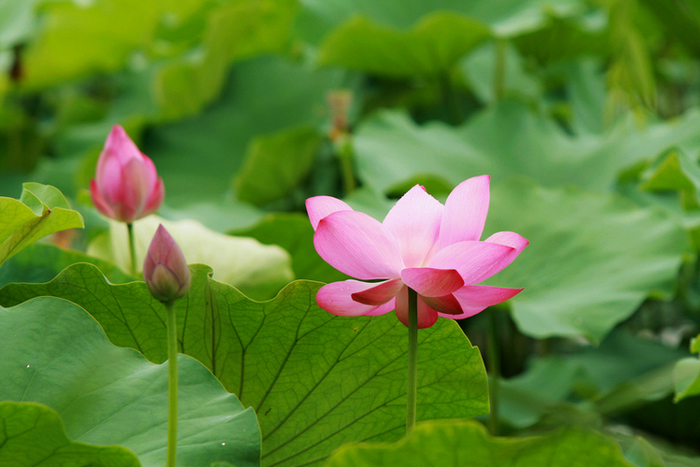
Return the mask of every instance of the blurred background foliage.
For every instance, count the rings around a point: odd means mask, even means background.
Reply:
[[[154,161],[166,184],[166,200],[160,214],[170,220],[195,219],[214,231],[282,247],[294,277],[329,282],[344,278],[316,256],[303,202],[309,196],[327,193],[380,218],[406,189],[419,182],[440,199],[467,177],[488,173],[492,175],[492,202],[486,231],[514,230],[532,243],[512,266],[488,283],[526,289],[507,305],[461,323],[467,334],[486,353],[487,315],[495,317],[499,352],[484,356],[491,371],[498,367],[506,378],[500,385],[501,433],[539,432],[563,424],[591,426],[619,441],[629,461],[639,466],[700,466],[700,397],[700,361],[688,351],[692,337],[700,333],[700,166],[700,0],[383,0],[21,0],[0,0],[0,195],[17,198],[23,181],[51,184],[62,190],[86,219],[87,230],[54,238],[55,242],[119,263],[109,248],[109,225],[91,208],[87,187],[110,126],[120,123]],[[39,244],[11,259],[3,268],[0,282],[50,280],[76,257]],[[238,286],[256,298],[271,298],[292,275],[275,278]]]

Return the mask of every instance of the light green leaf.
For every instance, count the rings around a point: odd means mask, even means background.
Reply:
[[[529,240],[530,244],[513,264],[486,282],[492,285],[524,287],[524,291],[510,301],[514,320],[523,332],[533,337],[564,336],[581,336],[596,342],[601,340],[617,323],[629,317],[651,293],[669,294],[673,292],[677,273],[683,254],[690,251],[689,241],[685,232],[659,210],[643,209],[618,195],[586,192],[578,189],[544,189],[525,179],[516,179],[507,183],[497,184],[492,188],[490,209],[485,234],[505,230],[517,232]]]
[[[526,438],[492,438],[481,424],[468,421],[430,421],[419,424],[413,433],[398,443],[354,444],[344,446],[336,451],[324,467],[369,467],[401,465],[407,467],[514,467],[537,466],[560,467],[632,467],[623,456],[619,447],[615,441],[593,431],[570,427],[543,436]]]
[[[248,229],[229,232],[233,235],[253,238],[266,245],[272,244],[281,246],[292,255],[292,267],[296,278],[330,282],[348,279],[346,275],[338,271],[321,259],[314,247],[313,242],[314,231],[307,215],[296,213],[272,213],[263,218],[258,224]]]
[[[8,259],[30,244],[49,234],[68,229],[84,227],[82,216],[77,212],[69,209],[68,203],[60,192],[54,187],[32,183],[24,183],[20,201],[10,198],[0,197],[0,265]]]
[[[198,222],[189,220],[175,221],[167,221],[156,216],[149,216],[133,223],[138,272],[142,270],[148,248],[159,224],[163,225],[179,245],[188,263],[204,263],[212,267],[217,280],[239,287],[255,298],[264,299],[272,297],[286,284],[294,278],[289,254],[283,249],[274,245],[263,245],[253,239],[228,236],[210,230]],[[115,263],[125,270],[130,270],[129,241],[124,223],[110,220],[110,232],[104,237],[99,237],[88,247],[88,253],[101,259]]]
[[[257,205],[261,205],[275,200],[286,195],[304,180],[313,166],[322,138],[318,131],[313,126],[303,125],[280,131],[271,135],[257,137],[250,143],[243,165],[235,178],[234,185],[236,195],[239,200],[246,201]]]
[[[65,301],[44,296],[13,308],[0,310],[0,369],[6,384],[0,385],[0,400],[39,402],[56,411],[63,419],[67,435],[77,442],[95,444],[118,444],[136,453],[144,467],[164,465],[166,452],[168,381],[167,364],[155,365],[133,350],[115,347],[107,339],[99,324],[80,308]],[[187,356],[181,354],[178,358],[179,382],[178,459],[183,465],[207,467],[216,460],[227,460],[241,466],[259,466],[260,438],[256,417],[252,409],[244,409],[234,394],[227,393],[204,366]]]
[[[233,288],[209,278],[210,267],[191,264],[192,286],[187,298],[176,302],[180,350],[204,363],[225,386],[258,412],[263,436],[263,465],[299,466],[320,464],[335,448],[349,441],[372,440],[398,440],[405,432],[407,330],[392,313],[376,317],[337,317],[317,307],[315,296],[322,283],[298,281],[287,286],[274,300],[260,303],[252,301]],[[109,285],[93,265],[75,264],[49,284],[11,284],[0,290],[0,303],[6,305],[23,301],[37,295],[54,295],[81,305],[96,318],[116,345],[137,348],[153,362],[164,361],[166,336],[164,306],[151,297],[144,283]],[[471,346],[455,321],[444,319],[419,333],[418,368],[418,419],[471,417],[488,412],[486,375],[478,349]]]
[[[66,435],[60,416],[53,410],[40,404],[25,402],[0,402],[0,423],[3,427],[0,437],[0,465],[15,467],[33,467],[39,465],[49,465],[57,467],[87,465],[105,467],[141,467],[140,463],[135,455],[126,449],[116,446],[104,447],[72,442]]]
[[[447,71],[460,58],[489,37],[489,28],[481,22],[469,17],[449,12],[436,12],[424,17],[409,30],[398,30],[390,26],[385,26],[363,16],[354,17],[331,33],[324,41],[319,50],[319,63],[323,65],[332,65],[392,77],[411,77],[417,75],[432,75]]]

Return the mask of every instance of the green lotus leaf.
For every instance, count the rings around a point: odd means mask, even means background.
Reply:
[[[580,336],[598,342],[619,322],[630,316],[650,294],[671,296],[676,276],[684,254],[691,252],[687,233],[658,209],[642,209],[617,194],[593,193],[577,189],[545,189],[525,179],[514,179],[507,183],[497,184],[492,188],[490,209],[485,234],[503,230],[515,231],[529,240],[530,244],[513,264],[486,282],[493,285],[526,288],[522,293],[510,300],[513,317],[521,330],[528,335],[537,337],[558,336]]]
[[[192,285],[188,296],[176,302],[180,351],[204,363],[229,391],[237,394],[245,406],[252,406],[258,412],[263,436],[262,464],[286,466],[319,465],[335,448],[349,441],[374,440],[397,441],[405,432],[407,329],[392,313],[376,317],[340,317],[329,314],[317,306],[315,296],[322,283],[299,281],[288,284],[273,301],[254,302],[232,287],[210,278],[211,268],[203,265],[191,265]],[[49,295],[63,298],[84,307],[101,325],[114,344],[138,349],[150,360],[159,363],[166,359],[165,308],[151,297],[144,283],[110,285],[94,265],[76,263],[48,284],[10,284],[0,290],[0,305],[9,306],[38,295]],[[478,349],[472,346],[454,321],[444,319],[419,333],[418,366],[418,419],[468,418],[488,412],[486,375]]]
[[[4,384],[0,385],[0,400],[38,402],[56,411],[63,421],[68,437],[76,442],[103,445],[120,445],[135,453],[144,467],[165,465],[168,393],[168,364],[155,365],[135,351],[116,347],[109,342],[99,324],[82,309],[68,302],[49,297],[41,297],[13,308],[0,310],[0,369]],[[234,395],[228,393],[203,365],[186,355],[178,355],[179,383],[178,460],[182,465],[207,467],[217,460],[232,461],[236,466],[259,466],[260,434],[255,414],[251,408],[245,409]]]

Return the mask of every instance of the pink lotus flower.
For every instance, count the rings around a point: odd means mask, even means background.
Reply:
[[[306,205],[311,223],[315,230],[314,245],[320,256],[339,271],[362,280],[385,279],[381,282],[366,282],[351,280],[327,284],[317,294],[318,306],[338,316],[379,315],[395,310],[400,321],[408,326],[408,286],[418,293],[418,328],[432,327],[439,316],[452,319],[461,319],[475,315],[489,306],[508,300],[522,290],[481,285],[476,285],[509,265],[529,243],[526,239],[514,232],[499,232],[480,242],[489,204],[489,175],[467,179],[452,191],[444,206],[418,185],[407,192],[389,212],[382,223],[363,213],[355,211],[342,201],[328,196],[319,196],[307,199]]]
[[[162,180],[158,176],[152,160],[140,152],[121,126],[115,125],[109,135],[97,164],[96,178],[91,181],[90,189],[93,202],[96,208],[106,216],[119,221],[130,223],[157,211],[163,201],[165,192]]]
[[[176,242],[163,226],[159,225],[149,247],[144,263],[143,271],[144,279],[152,296],[162,302],[169,302],[187,294],[191,284],[191,277],[187,263],[181,250]]]

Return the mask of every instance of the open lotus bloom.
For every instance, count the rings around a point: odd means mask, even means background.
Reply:
[[[408,286],[418,293],[418,328],[432,327],[439,316],[454,319],[468,318],[491,306],[507,300],[523,290],[480,285],[476,285],[508,266],[529,243],[526,239],[514,232],[499,232],[480,242],[489,204],[489,175],[469,178],[454,189],[443,205],[417,184],[396,203],[381,223],[368,215],[355,211],[342,201],[328,196],[319,196],[308,199],[306,205],[311,223],[315,230],[314,245],[320,256],[339,271],[362,280],[384,280],[380,282],[366,282],[350,280],[328,284],[320,289],[317,296],[318,305],[333,314],[343,316],[376,316],[395,310],[399,320],[408,326]]]
[[[119,221],[129,223],[153,213],[157,211],[163,201],[165,192],[162,179],[158,177],[155,167],[150,158],[142,154],[120,125],[115,125],[107,138],[104,148],[98,160],[96,178],[91,181],[90,189],[93,202],[96,208],[106,216]]]

